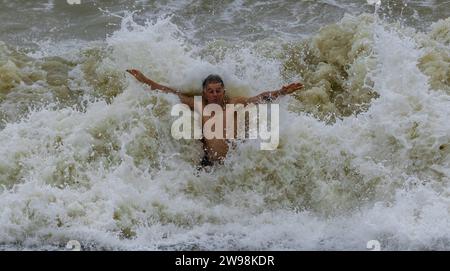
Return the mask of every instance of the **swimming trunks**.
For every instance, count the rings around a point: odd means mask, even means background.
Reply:
[[[200,164],[202,167],[211,166],[213,165],[213,161],[212,163],[208,158],[206,154],[205,154],[202,159],[202,160]]]

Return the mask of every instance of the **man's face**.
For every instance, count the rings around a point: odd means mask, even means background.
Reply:
[[[224,92],[225,92],[224,88],[221,83],[209,83],[205,88],[203,91],[205,97],[209,105],[209,103],[223,104],[224,96]]]

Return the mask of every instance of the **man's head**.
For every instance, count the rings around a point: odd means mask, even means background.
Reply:
[[[202,86],[203,86],[203,96],[207,101],[208,105],[210,103],[214,103],[223,105],[224,101],[224,91],[225,93],[224,85],[223,81],[220,76],[212,74],[210,75],[204,79]]]

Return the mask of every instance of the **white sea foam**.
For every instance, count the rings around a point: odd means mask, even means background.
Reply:
[[[47,101],[6,124],[0,132],[0,245],[5,249],[64,249],[68,240],[78,240],[84,249],[148,249],[153,250],[202,249],[365,250],[368,240],[379,240],[382,250],[448,249],[450,245],[449,193],[450,169],[450,125],[446,119],[450,113],[448,83],[432,73],[433,67],[447,67],[448,60],[446,28],[449,21],[437,22],[429,33],[417,33],[382,21],[372,15],[346,16],[337,24],[326,27],[308,39],[286,47],[269,39],[260,42],[217,40],[204,44],[191,42],[192,36],[167,17],[152,20],[145,25],[137,24],[131,15],[122,19],[120,28],[105,40],[105,44],[80,49],[68,59],[50,58],[51,51],[30,57],[5,46],[0,48],[2,114],[8,115],[8,108],[21,107],[25,101]],[[211,73],[222,74],[229,95],[253,95],[262,90],[274,89],[294,79],[307,81],[305,93],[280,99],[280,143],[277,151],[261,151],[257,141],[240,142],[229,154],[223,165],[215,165],[211,171],[196,171],[203,154],[201,143],[193,140],[176,141],[169,133],[173,119],[170,115],[171,106],[179,102],[175,96],[151,91],[123,73],[126,68],[137,68],[156,81],[190,92],[199,92],[202,78]],[[327,114],[334,114],[334,118],[327,119]]]

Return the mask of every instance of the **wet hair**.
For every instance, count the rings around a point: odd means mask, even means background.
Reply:
[[[215,74],[209,74],[204,80],[202,84],[203,91],[205,89],[208,84],[213,83],[221,83],[221,84],[224,88],[224,84],[223,81],[221,77]]]

